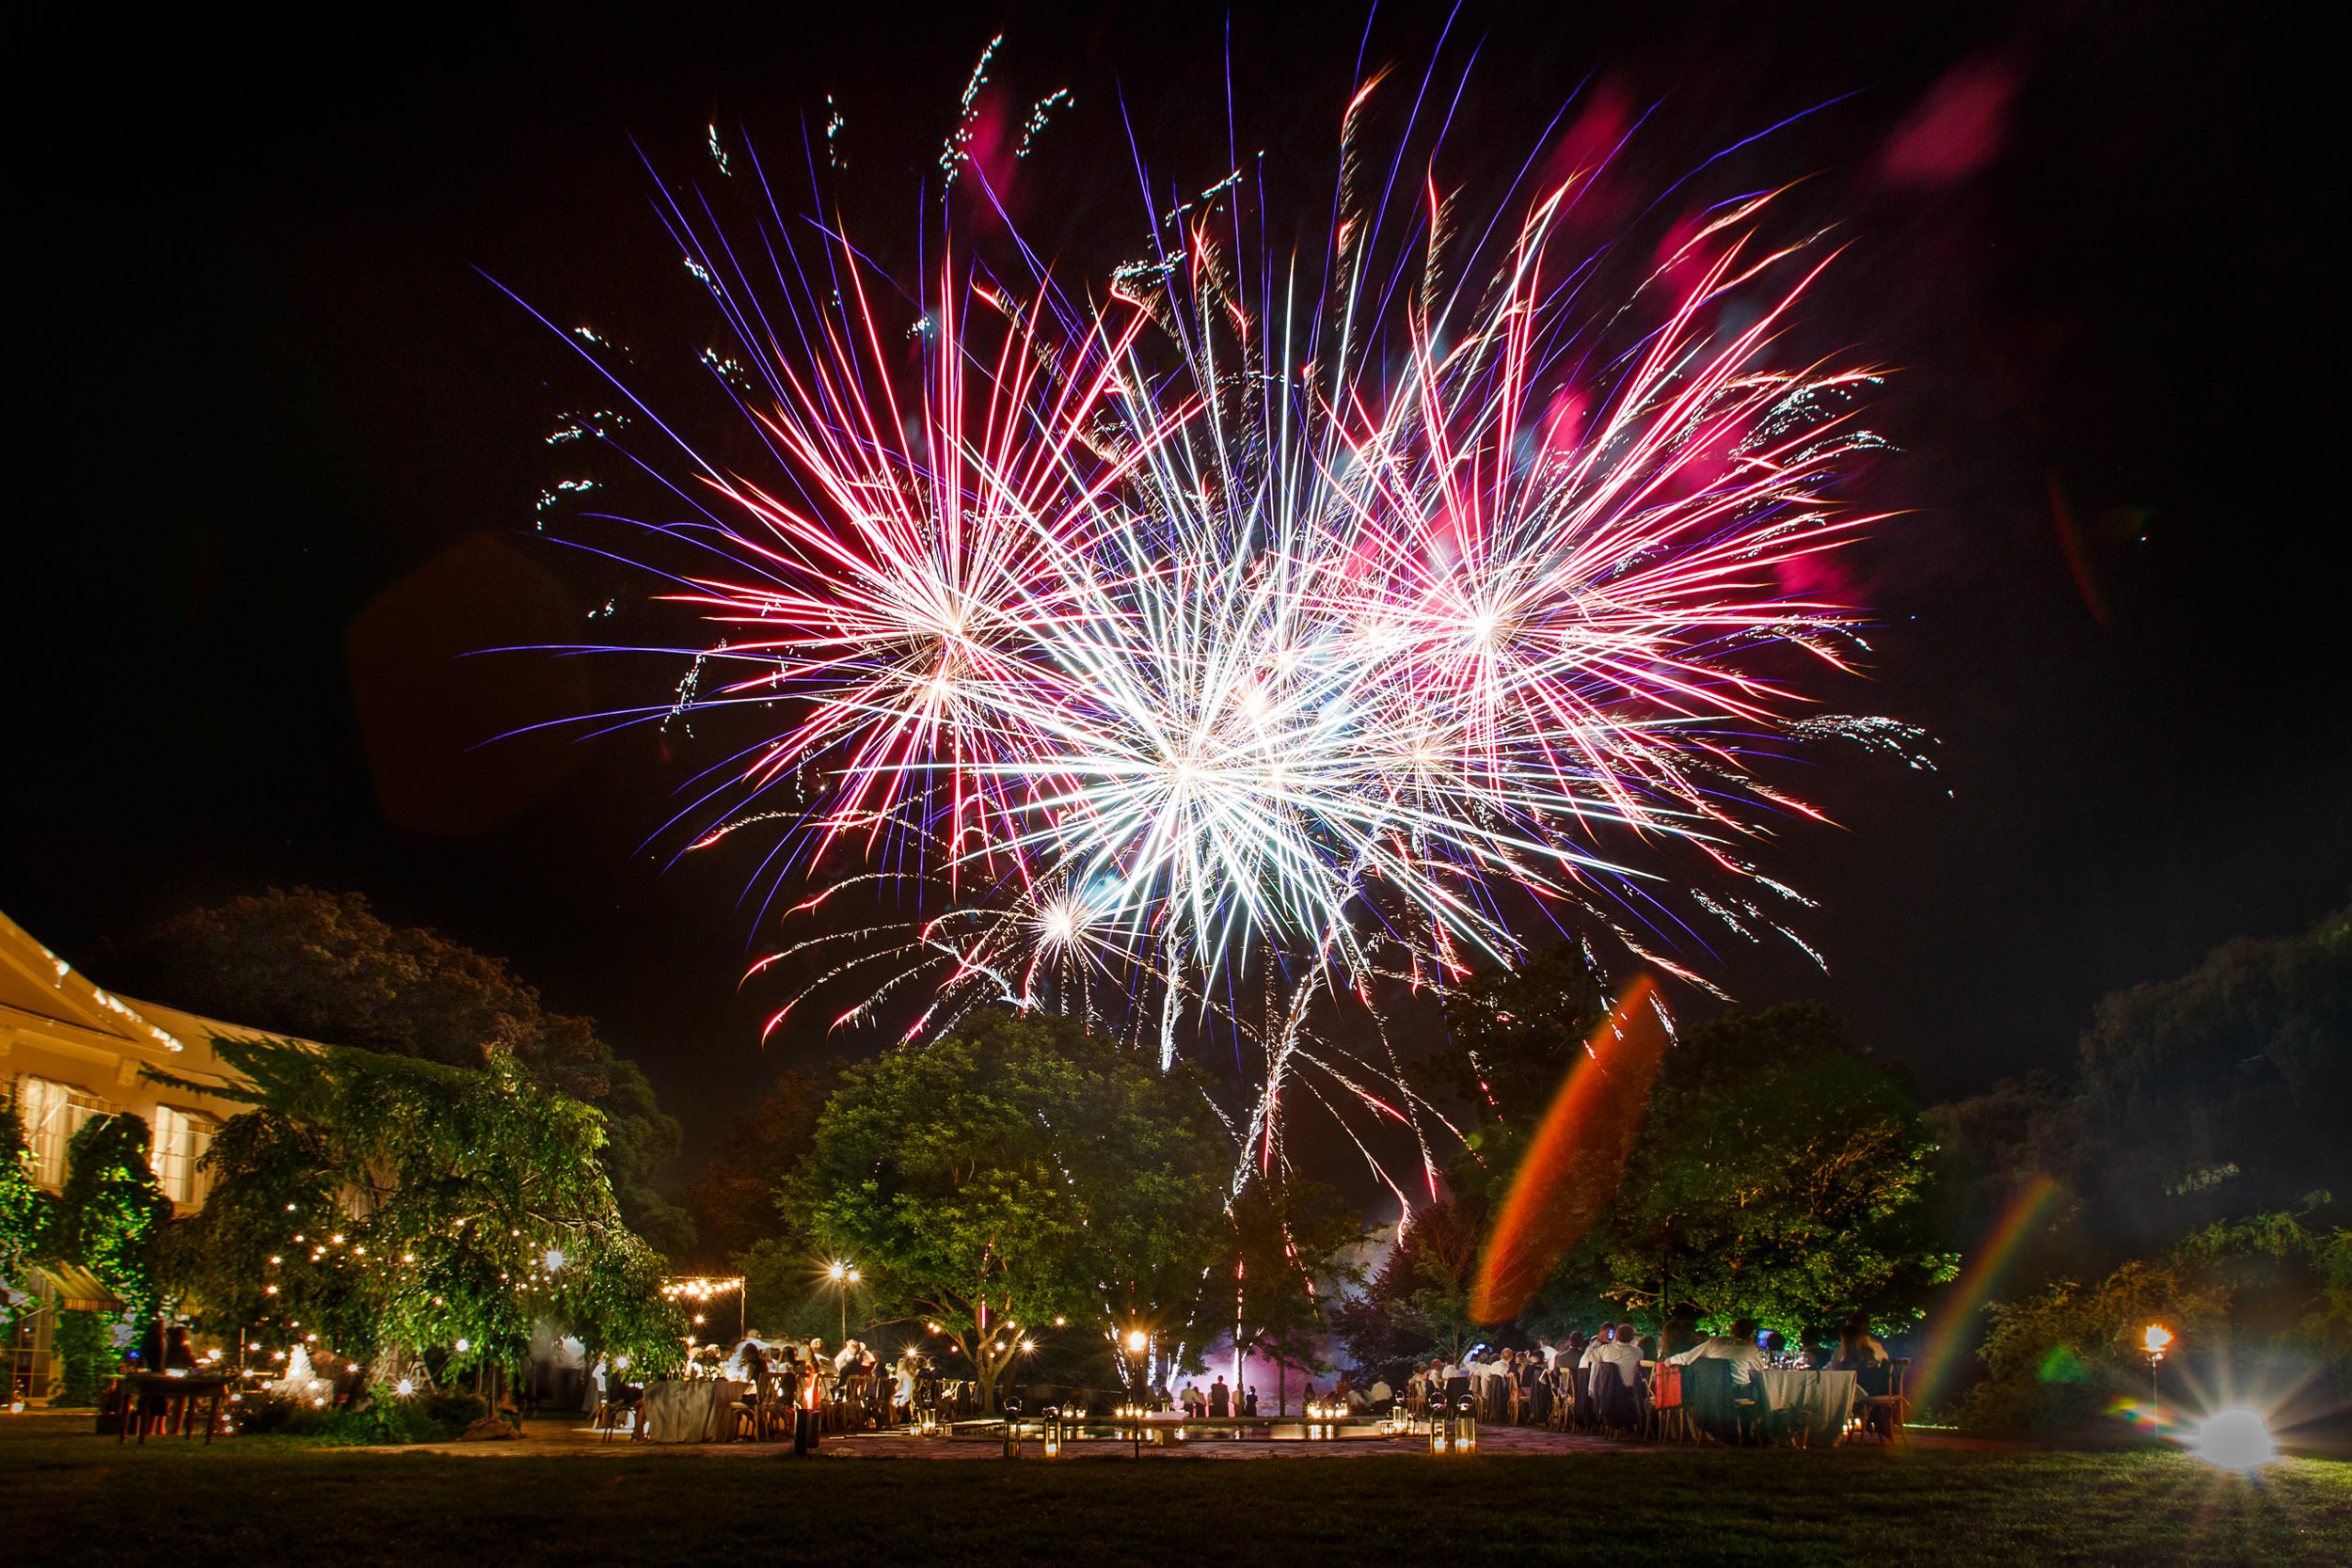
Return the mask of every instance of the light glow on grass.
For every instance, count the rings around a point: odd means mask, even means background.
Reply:
[[[2217,1467],[2244,1472],[2273,1462],[2279,1457],[2276,1445],[2262,1416],[2245,1407],[2219,1411],[2200,1423],[2194,1434],[2183,1444],[2192,1454]]]

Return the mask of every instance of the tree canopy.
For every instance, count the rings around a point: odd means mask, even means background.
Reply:
[[[881,1315],[931,1322],[974,1365],[985,1400],[1020,1356],[1023,1334],[1062,1316],[1115,1336],[1136,1322],[1156,1329],[1192,1322],[1200,1310],[1203,1274],[1223,1247],[1222,1176],[1230,1142],[1191,1072],[1160,1073],[1152,1063],[1063,1019],[981,1014],[954,1037],[898,1050],[849,1069],[819,1120],[812,1149],[784,1196],[805,1217],[812,1243],[856,1261]]]
[[[456,1363],[513,1366],[525,1357],[533,1323],[542,1318],[656,1367],[677,1357],[680,1323],[660,1298],[660,1259],[624,1225],[600,1158],[605,1118],[588,1105],[537,1087],[500,1056],[473,1069],[339,1047],[218,1040],[215,1049],[248,1083],[226,1094],[256,1108],[226,1122],[207,1157],[216,1180],[205,1210],[176,1227],[172,1255],[176,1284],[209,1315],[224,1323],[309,1324],[342,1354],[364,1357],[390,1349],[460,1346]]]
[[[2000,1082],[1982,1094],[1935,1108],[1935,1121],[1987,1185],[1987,1208],[2004,1197],[2021,1175],[2041,1172],[2063,1181],[2080,1202],[2070,1244],[2078,1260],[2163,1246],[2204,1224],[2299,1204],[2309,1193],[2352,1189],[2352,909],[2346,907],[2294,937],[2228,942],[2182,977],[2137,986],[2104,997],[2079,1044],[2077,1077],[2070,1084],[2045,1072]]]
[[[1728,1013],[1692,1031],[1664,1058],[1650,1114],[1619,1196],[1587,1254],[1599,1259],[1613,1295],[1628,1301],[1690,1300],[1717,1321],[1748,1315],[1793,1335],[1863,1310],[1886,1324],[1910,1321],[1929,1289],[1954,1276],[1960,1259],[1938,1237],[1930,1196],[1936,1146],[1907,1089],[1853,1046],[1836,1015],[1815,1004],[1788,1004],[1753,1013]]]
[[[1756,1012],[1729,1012],[1688,1033],[1666,1052],[1618,1188],[1519,1319],[1522,1333],[1544,1332],[1635,1307],[1653,1317],[1687,1299],[1718,1322],[1747,1315],[1793,1334],[1864,1309],[1886,1323],[1909,1320],[1927,1292],[1958,1268],[1935,1230],[1935,1142],[1903,1084],[1852,1045],[1836,1014],[1812,1004],[1790,1004]],[[1515,971],[1482,971],[1450,998],[1447,1016],[1462,1090],[1479,1125],[1449,1173],[1453,1199],[1439,1216],[1418,1215],[1369,1296],[1384,1323],[1357,1313],[1350,1328],[1369,1348],[1453,1347],[1485,1334],[1469,1318],[1468,1289],[1479,1248],[1525,1153],[1528,1135],[1611,1004],[1580,952],[1564,946]]]
[[[692,1243],[691,1220],[655,1189],[657,1172],[680,1148],[677,1122],[660,1112],[643,1070],[597,1037],[595,1020],[548,1012],[536,990],[512,975],[504,960],[477,953],[428,928],[392,927],[375,915],[360,894],[331,895],[298,886],[181,913],[118,955],[114,983],[135,992],[262,1030],[454,1067],[479,1068],[500,1058],[531,1083],[603,1111],[608,1132],[601,1155],[625,1216],[636,1231],[663,1252],[683,1254]]]

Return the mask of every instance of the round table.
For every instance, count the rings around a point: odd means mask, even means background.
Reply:
[[[1835,1437],[1843,1433],[1858,1396],[1856,1374],[1850,1370],[1766,1368],[1755,1372],[1755,1386],[1765,1408],[1788,1424]]]

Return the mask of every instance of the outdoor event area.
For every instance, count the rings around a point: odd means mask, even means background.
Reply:
[[[2352,1560],[2352,789],[2332,404],[2302,311],[2324,295],[2322,53],[2189,6],[1396,3],[1216,9],[1011,5],[385,20],[364,46],[252,21],[33,24],[22,211],[54,245],[24,337],[0,899],[0,1558],[14,1562],[1421,1561],[2339,1564]]]

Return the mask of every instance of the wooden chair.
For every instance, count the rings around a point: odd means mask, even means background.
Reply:
[[[1862,1413],[1865,1430],[1878,1429],[1888,1443],[1904,1442],[1908,1418],[1907,1379],[1910,1357],[1893,1359],[1881,1370],[1881,1378],[1871,1379],[1868,1370],[1857,1375],[1858,1386],[1866,1380],[1880,1383],[1881,1391],[1866,1390],[1857,1402]]]

